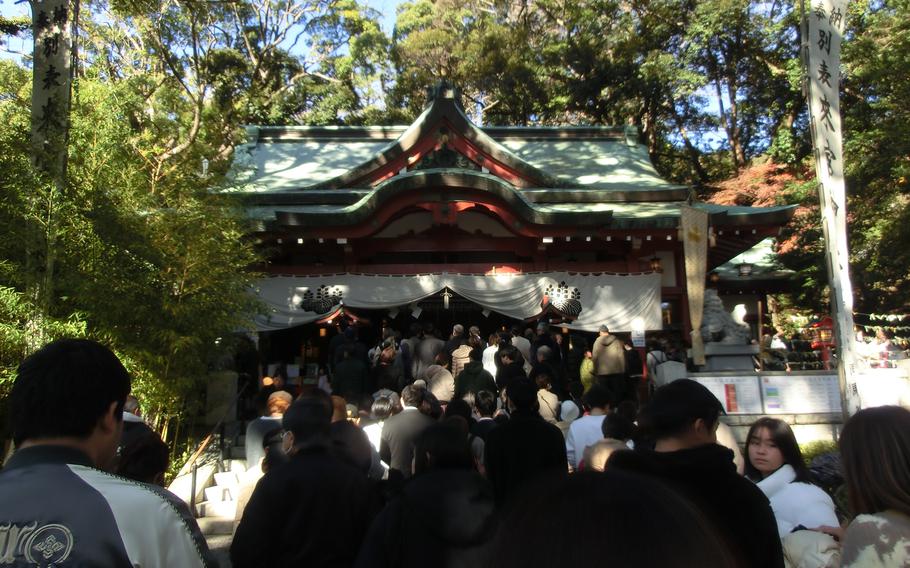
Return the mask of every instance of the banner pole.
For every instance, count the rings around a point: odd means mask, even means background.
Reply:
[[[810,13],[806,12],[805,0],[800,0],[800,31],[805,93],[810,113],[810,132],[813,142],[822,226],[825,244],[825,261],[829,283],[831,316],[834,322],[838,359],[837,365],[843,417],[845,421],[860,408],[861,404],[855,380],[856,364],[853,316],[853,294],[849,271],[849,257],[846,221],[847,210],[840,107],[839,102],[840,78],[840,50],[847,9],[847,0],[817,0]]]

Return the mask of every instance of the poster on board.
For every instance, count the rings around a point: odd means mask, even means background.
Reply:
[[[762,403],[758,377],[753,376],[695,376],[691,378],[708,388],[722,404],[727,414],[762,414]]]
[[[829,375],[796,375],[762,376],[761,382],[764,399],[765,413],[770,414],[835,413],[841,412],[841,402],[838,378],[836,374]]]

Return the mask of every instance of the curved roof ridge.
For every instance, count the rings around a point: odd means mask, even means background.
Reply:
[[[433,131],[446,124],[479,150],[481,155],[487,156],[518,174],[518,178],[526,181],[521,186],[536,186],[563,187],[567,184],[523,159],[486,133],[466,116],[455,100],[453,93],[436,97],[413,123],[393,142],[378,152],[374,156],[348,171],[329,180],[309,186],[314,189],[340,189],[354,186],[381,168],[388,167],[403,169],[408,166],[408,159],[418,150],[428,150],[419,146],[432,142],[431,148],[437,145]],[[374,183],[380,180],[370,180]]]

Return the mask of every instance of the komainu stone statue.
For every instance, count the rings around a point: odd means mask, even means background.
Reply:
[[[714,342],[726,345],[744,345],[750,343],[751,331],[748,326],[737,323],[730,313],[726,311],[715,289],[706,289],[705,292],[703,317],[701,329],[702,338],[707,343]]]

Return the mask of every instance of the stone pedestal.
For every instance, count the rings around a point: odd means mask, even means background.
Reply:
[[[739,345],[732,345],[713,342],[709,342],[705,346],[706,365],[702,367],[702,372],[717,371],[754,371],[755,367],[753,357],[759,354],[759,346],[751,344]]]

